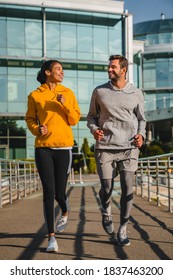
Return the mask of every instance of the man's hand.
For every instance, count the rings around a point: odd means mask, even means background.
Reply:
[[[42,135],[47,135],[48,134],[48,130],[47,126],[43,124],[44,125],[40,125],[39,128],[39,133]]]
[[[98,129],[94,132],[94,138],[97,140],[101,140],[103,138],[104,134],[102,130]]]
[[[136,147],[140,148],[143,144],[143,136],[141,134],[137,134],[136,136],[135,134],[134,141],[133,142]]]

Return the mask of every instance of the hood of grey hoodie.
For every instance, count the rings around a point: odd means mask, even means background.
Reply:
[[[139,91],[139,89],[138,89],[129,82],[127,82],[124,88],[120,89],[115,86],[110,82],[106,83],[109,85],[107,86],[115,90],[116,91],[120,91],[126,94],[131,94],[137,92],[135,91]]]

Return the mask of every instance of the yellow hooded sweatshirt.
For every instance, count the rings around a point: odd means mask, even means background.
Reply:
[[[73,91],[58,83],[54,90],[50,90],[46,84],[43,84],[39,87],[28,96],[28,107],[25,119],[28,127],[32,134],[36,136],[35,141],[35,147],[66,147],[73,146],[74,142],[72,130],[71,126],[75,125],[79,122],[80,116],[80,110],[76,99]],[[43,125],[43,124],[47,126],[48,130],[48,135],[41,135],[39,132],[39,125]],[[57,101],[57,94],[63,94],[66,100],[64,104],[61,104],[61,102]]]

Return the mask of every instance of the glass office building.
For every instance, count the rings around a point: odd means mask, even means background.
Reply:
[[[157,139],[165,143],[171,143],[173,138],[173,19],[166,19],[162,13],[161,18],[162,19],[138,23],[134,25],[134,39],[144,41],[144,52],[140,54],[141,60],[135,58],[141,66],[141,86],[144,93],[145,101],[146,116],[150,129],[152,133],[152,139]]]
[[[78,125],[73,128],[74,136],[76,142],[80,147],[83,142],[84,137],[87,137],[90,144],[95,142],[86,125],[86,116],[89,106],[90,98],[94,87],[107,81],[107,63],[108,59],[111,54],[121,54],[125,55],[131,53],[132,25],[131,15],[124,13],[124,2],[110,0],[78,1],[65,0],[59,1],[42,1],[38,0],[22,1],[6,0],[0,2],[0,157],[15,158],[30,158],[34,157],[34,138],[28,130],[24,120],[27,104],[27,95],[40,85],[36,80],[37,73],[43,61],[54,58],[60,60],[63,64],[65,75],[63,84],[73,90],[77,98],[82,114],[82,118]]]

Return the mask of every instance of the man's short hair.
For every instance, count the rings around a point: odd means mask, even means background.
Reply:
[[[120,55],[112,55],[109,57],[109,61],[115,60],[119,60],[120,67],[121,69],[125,67],[126,69],[126,73],[128,69],[128,61],[124,56]]]

